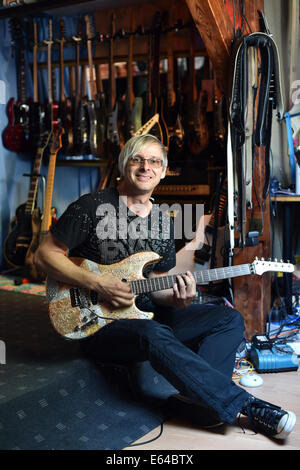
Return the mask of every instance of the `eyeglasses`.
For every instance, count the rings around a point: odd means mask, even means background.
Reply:
[[[146,159],[143,157],[139,155],[137,155],[135,156],[131,157],[130,156],[129,161],[132,166],[144,165],[145,161],[147,161],[150,167],[153,168],[161,168],[163,165],[163,160],[159,158],[150,158]]]

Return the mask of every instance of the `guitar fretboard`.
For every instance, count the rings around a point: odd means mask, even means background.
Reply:
[[[219,268],[194,272],[193,275],[198,285],[204,285],[213,281],[246,275],[251,274],[251,265],[247,264],[243,264],[243,265]],[[136,280],[130,282],[131,290],[134,294],[139,294],[152,292],[172,288],[177,279],[177,274],[173,275],[151,278]]]

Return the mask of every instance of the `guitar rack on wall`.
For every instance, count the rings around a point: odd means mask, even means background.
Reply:
[[[157,3],[143,3],[143,8],[127,7],[98,11],[73,17],[77,21],[76,32],[65,31],[63,18],[57,13],[51,16],[16,19],[23,27],[29,49],[33,52],[33,64],[34,103],[38,103],[38,75],[47,71],[48,95],[45,100],[51,103],[54,121],[64,129],[62,148],[58,156],[57,165],[87,165],[106,166],[108,159],[115,159],[121,146],[143,125],[158,112],[160,120],[151,131],[161,139],[169,150],[170,167],[185,159],[179,166],[186,163],[190,156],[194,159],[194,166],[207,161],[207,153],[220,154],[209,147],[210,142],[217,140],[221,145],[221,165],[224,165],[225,116],[222,95],[213,76],[213,71],[202,41],[185,3],[165,1]],[[218,128],[208,125],[207,114],[214,115]],[[49,113],[46,108],[45,117],[48,122],[39,122],[45,128],[51,127]],[[31,32],[32,22],[39,31],[34,38]],[[201,70],[194,65],[201,56]],[[57,97],[57,83],[61,92]],[[28,142],[38,141],[27,137]],[[42,61],[37,59],[44,52]],[[78,159],[87,154],[89,158]],[[212,181],[203,181],[210,186]],[[39,21],[43,27],[39,30]],[[33,112],[33,120],[37,113]]]

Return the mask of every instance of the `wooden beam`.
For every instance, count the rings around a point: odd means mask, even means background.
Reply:
[[[228,74],[232,40],[234,35],[234,29],[228,12],[224,5],[223,0],[185,0],[194,21],[198,29],[214,68],[214,72],[219,86],[222,91],[226,92],[228,84]]]

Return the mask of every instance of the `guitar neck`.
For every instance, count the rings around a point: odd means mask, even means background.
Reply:
[[[55,171],[56,163],[57,151],[54,152],[49,155],[49,164],[48,168],[47,181],[45,199],[44,207],[43,216],[41,227],[41,233],[42,235],[46,234],[49,230],[52,222],[51,210],[52,204],[53,191]]]
[[[37,150],[33,171],[33,175],[32,175],[30,180],[30,184],[27,201],[25,207],[25,213],[28,214],[32,214],[32,213],[34,209],[36,199],[38,184],[38,175],[40,172],[42,158],[44,150],[44,149],[45,148],[41,147]]]
[[[49,19],[49,37],[48,41],[45,41],[47,45],[47,55],[48,75],[48,101],[51,106],[53,104],[52,85],[52,46],[53,42],[52,37],[52,21],[53,20]]]
[[[38,103],[38,74],[37,59],[38,43],[38,39],[37,24],[35,20],[33,24],[34,30],[34,36],[33,57],[33,99],[34,103]]]
[[[66,100],[64,89],[64,56],[63,58],[64,51],[63,53],[64,45],[64,41],[62,40],[60,40],[60,100],[61,102],[65,102]]]
[[[20,46],[19,57],[19,98],[21,103],[25,103],[26,101],[26,82],[25,61],[25,57],[24,50],[23,46]]]
[[[197,92],[195,72],[195,53],[194,38],[195,34],[193,26],[191,29],[191,37],[189,54],[188,67],[188,77],[189,91],[188,95],[189,107],[189,114],[188,119],[190,125],[194,123],[194,105],[197,100]]]
[[[87,44],[88,53],[89,71],[89,80],[88,80],[90,95],[91,100],[95,101],[97,97],[97,89],[96,82],[94,76],[93,56],[92,55],[92,41],[88,39]]]
[[[220,268],[213,269],[194,272],[193,275],[198,285],[205,285],[210,282],[225,279],[251,274],[250,264],[243,264],[243,265]],[[148,293],[172,288],[177,281],[177,274],[173,275],[135,280],[130,282],[131,290],[136,295],[144,293]]]
[[[61,102],[65,102],[66,99],[65,94],[64,87],[65,89],[64,82],[64,44],[65,40],[64,33],[64,21],[62,18],[60,21],[60,32],[61,36],[59,40],[58,41],[60,45],[60,98]]]
[[[158,98],[161,96],[160,77],[160,35],[159,31],[155,31],[154,36],[154,51],[153,49],[154,54],[153,75],[153,89],[155,97]]]
[[[112,17],[111,30],[111,36],[109,42],[109,87],[108,112],[112,112],[115,106],[116,98],[116,88],[115,77],[114,54],[114,46],[115,24],[115,17],[114,13]]]
[[[148,34],[148,71],[147,88],[146,95],[147,99],[146,103],[150,108],[152,104],[152,89],[153,83],[152,85],[153,65],[153,50],[152,52],[153,47],[152,40],[153,42],[152,34]]]
[[[133,79],[133,52],[134,30],[134,22],[133,11],[132,9],[131,26],[131,33],[129,37],[128,51],[127,70],[127,101],[129,110],[131,111],[133,107],[134,103]]]

